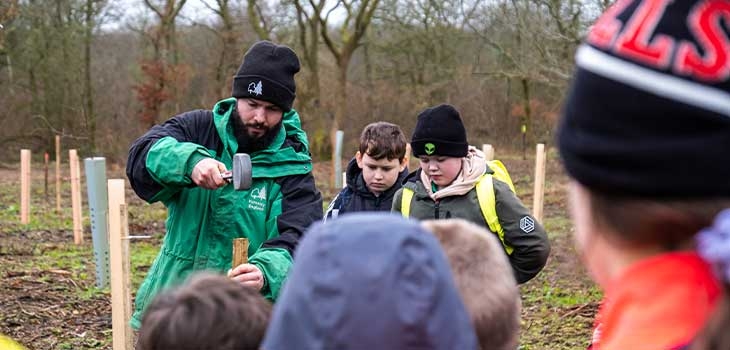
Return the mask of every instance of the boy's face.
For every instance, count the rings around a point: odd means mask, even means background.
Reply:
[[[401,162],[397,159],[388,159],[387,157],[377,160],[366,154],[362,154],[358,151],[356,154],[356,160],[358,165],[362,170],[364,180],[369,191],[378,196],[383,192],[389,189],[394,185],[398,178],[399,173],[405,169],[406,161]]]
[[[450,185],[456,178],[460,172],[462,167],[462,158],[457,157],[453,157],[433,155],[428,156],[424,155],[419,157],[420,167],[437,186],[440,189]]]

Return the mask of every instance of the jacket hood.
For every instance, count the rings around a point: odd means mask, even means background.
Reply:
[[[305,174],[311,172],[312,168],[306,132],[302,131],[300,118],[296,110],[292,109],[282,115],[282,127],[278,134],[267,148],[250,154],[252,165],[256,165],[252,168],[252,177],[257,178],[275,178],[290,175]],[[229,121],[232,114],[236,107],[236,98],[228,98],[218,102],[213,109],[215,125],[224,147],[224,152],[232,156],[238,148],[238,144]]]
[[[473,327],[455,286],[449,266],[437,240],[416,222],[388,213],[355,213],[333,221],[312,225],[299,247],[295,263],[282,293],[275,306],[270,326],[262,345],[265,350],[278,350],[295,348],[316,349],[477,349],[477,342]]]
[[[353,191],[364,197],[371,198],[376,197],[369,191],[362,175],[362,169],[357,164],[356,158],[353,157],[349,162],[346,171],[346,178],[347,186]],[[400,187],[400,185],[408,175],[408,169],[407,167],[399,173],[398,178],[392,187],[380,195],[384,198],[391,198]]]

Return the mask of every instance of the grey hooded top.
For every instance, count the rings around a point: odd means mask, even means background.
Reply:
[[[283,291],[274,308],[274,313],[262,346],[266,350],[301,349],[313,350],[326,349],[478,349],[477,341],[472,324],[454,284],[449,266],[436,238],[420,227],[418,223],[390,213],[355,213],[324,224],[314,224],[308,231],[298,249],[295,261]]]

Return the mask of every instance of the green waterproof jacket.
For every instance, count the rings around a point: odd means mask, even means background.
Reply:
[[[253,182],[250,189],[236,192],[231,184],[212,191],[194,186],[190,176],[195,165],[204,158],[211,157],[225,164],[229,170],[238,147],[229,118],[238,117],[235,98],[230,98],[217,103],[212,111],[198,110],[182,114],[152,128],[131,146],[127,167],[127,174],[133,188],[138,195],[149,202],[162,201],[167,208],[166,235],[158,255],[150,269],[136,296],[134,313],[130,325],[139,329],[144,309],[161,289],[181,282],[192,272],[198,270],[211,270],[224,272],[231,268],[233,238],[244,237],[249,239],[249,263],[256,265],[264,273],[265,283],[261,293],[268,299],[275,300],[291,266],[294,249],[306,228],[312,223],[322,219],[322,197],[315,187],[306,134],[301,128],[299,116],[294,109],[283,114],[281,129],[268,148],[251,153]]]

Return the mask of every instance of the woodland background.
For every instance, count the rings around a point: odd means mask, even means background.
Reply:
[[[217,100],[230,96],[231,81],[247,48],[257,40],[268,39],[293,47],[301,59],[302,71],[297,76],[297,97],[295,104],[310,139],[315,160],[331,159],[331,136],[337,128],[345,131],[345,151],[353,149],[362,126],[381,119],[400,124],[409,136],[420,110],[439,103],[452,103],[460,109],[472,144],[490,143],[510,150],[531,149],[536,142],[552,143],[553,132],[573,66],[573,53],[596,16],[610,4],[611,0],[248,0],[1,0],[0,11],[0,165],[17,161],[19,148],[30,148],[38,157],[44,150],[53,153],[54,135],[62,135],[63,149],[78,148],[81,157],[100,155],[115,163],[124,162],[129,144],[151,126],[188,109],[211,108]],[[196,5],[195,16],[184,16],[181,9]]]

